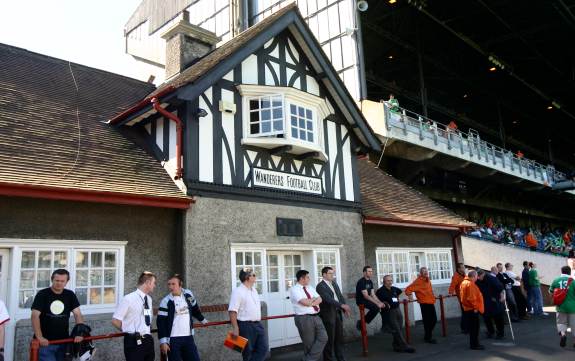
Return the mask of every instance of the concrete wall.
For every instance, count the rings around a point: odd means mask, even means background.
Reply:
[[[124,292],[128,293],[135,289],[138,275],[144,270],[153,271],[159,278],[158,286],[153,295],[154,307],[158,306],[160,299],[167,293],[166,280],[169,274],[180,270],[175,265],[180,264],[178,251],[178,213],[174,210],[156,208],[100,204],[81,202],[56,201],[25,198],[0,197],[0,238],[5,238],[120,241],[127,241],[125,253]],[[29,320],[20,320],[16,327],[16,360],[27,360],[31,329]],[[88,316],[88,323],[93,329],[93,334],[111,333],[111,314]],[[112,342],[99,342],[98,360],[115,360],[122,349],[120,340]]]
[[[431,230],[414,228],[371,225],[363,225],[366,264],[371,265],[376,271],[376,249],[379,247],[391,247],[411,248],[415,251],[419,248],[453,248],[453,243],[452,238],[454,234],[448,231]],[[444,300],[445,313],[447,318],[460,316],[460,311],[459,304],[456,298],[448,298]],[[433,288],[435,296],[443,295],[447,295],[449,284],[442,284],[434,285]],[[410,312],[409,316],[412,321],[414,320],[414,307],[420,307],[415,303],[411,303],[409,307]],[[438,318],[440,317],[438,300],[436,307]],[[379,329],[380,321],[378,318],[378,326],[374,326],[375,329]],[[452,254],[453,261],[455,261]]]
[[[514,271],[520,276],[523,268],[522,261],[530,261],[536,263],[539,275],[543,277],[541,281],[543,284],[550,285],[554,278],[558,277],[561,267],[567,265],[568,258],[540,252],[535,252],[522,248],[503,245],[488,241],[467,237],[462,237],[462,248],[466,265],[473,266],[477,266],[488,270],[498,262],[504,263],[509,262],[514,265]]]
[[[288,244],[300,244],[343,245],[340,249],[342,284],[344,293],[354,292],[355,282],[361,275],[364,259],[361,219],[359,213],[270,204],[200,197],[186,215],[184,241],[185,273],[188,281],[202,304],[227,304],[232,289],[231,284],[231,273],[230,244],[235,243]],[[206,335],[202,329],[197,334],[202,360],[229,360],[238,359],[237,355],[220,347],[220,342],[214,343],[213,339],[221,340],[228,328],[220,326],[218,333],[214,330]],[[276,235],[276,217],[298,218],[303,220],[303,237],[281,237]],[[355,316],[345,322],[346,336],[357,337],[357,333],[354,329],[354,323],[357,319]],[[204,341],[208,338],[212,340],[209,345]]]

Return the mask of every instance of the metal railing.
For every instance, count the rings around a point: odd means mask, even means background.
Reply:
[[[365,306],[362,304],[359,305],[360,321],[360,326],[362,349],[362,354],[364,357],[368,357],[368,347],[367,326],[365,320]],[[411,332],[409,314],[409,303],[417,302],[417,300],[412,300],[404,299],[401,303],[403,304],[404,322],[405,334],[406,342],[410,344],[411,336]],[[442,337],[447,337],[447,326],[445,314],[444,299],[457,296],[453,295],[440,295],[434,298],[439,301],[440,305],[440,318],[442,333]]]
[[[515,173],[519,173],[521,177],[535,180],[548,185],[565,178],[566,174],[557,170],[551,165],[545,165],[516,154],[508,150],[481,139],[478,133],[472,129],[467,133],[463,132],[406,109],[397,107],[398,111],[392,111],[388,104],[384,101],[384,116],[387,130],[391,134],[397,136],[417,135],[420,141],[432,141],[435,146],[444,145],[449,151],[453,150],[460,153],[492,167],[501,167]]]

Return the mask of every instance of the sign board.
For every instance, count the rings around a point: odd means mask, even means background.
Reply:
[[[298,175],[259,168],[252,168],[252,185],[256,187],[263,187],[270,188],[321,195],[322,193],[322,180],[321,178]]]

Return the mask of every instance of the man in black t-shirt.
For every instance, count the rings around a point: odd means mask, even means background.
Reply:
[[[376,298],[373,283],[371,279],[373,274],[373,270],[371,266],[365,266],[363,269],[363,277],[356,283],[356,303],[358,306],[362,304],[369,310],[365,317],[365,322],[368,324],[375,318],[382,308],[387,306]],[[361,330],[361,325],[359,319],[356,324],[356,329]]]
[[[69,278],[69,272],[64,269],[57,269],[52,274],[51,279],[52,283],[51,287],[40,290],[35,297],[32,306],[32,314],[31,319],[35,337],[39,342],[41,346],[39,353],[39,361],[64,361],[66,345],[49,345],[49,341],[61,339],[69,338],[69,321],[70,313],[74,314],[76,324],[83,324],[83,319],[80,309],[80,305],[75,293],[65,288]],[[80,342],[84,339],[79,336],[74,338],[74,342]]]
[[[393,280],[391,275],[386,275],[383,279],[384,285],[376,291],[377,298],[382,302],[387,305],[387,308],[382,309],[382,332],[388,332],[392,334],[393,338],[392,346],[394,351],[399,352],[405,352],[412,353],[416,350],[407,343],[403,336],[402,328],[403,322],[403,317],[399,306],[400,304],[399,297],[403,290],[393,286]]]

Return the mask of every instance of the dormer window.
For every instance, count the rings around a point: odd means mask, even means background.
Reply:
[[[323,160],[327,160],[327,156],[323,148],[321,129],[319,122],[334,111],[326,100],[311,94],[293,88],[251,85],[239,85],[238,89],[243,97],[244,119],[244,136],[241,143],[271,149],[283,146],[290,146],[288,152],[298,155],[305,154]]]

